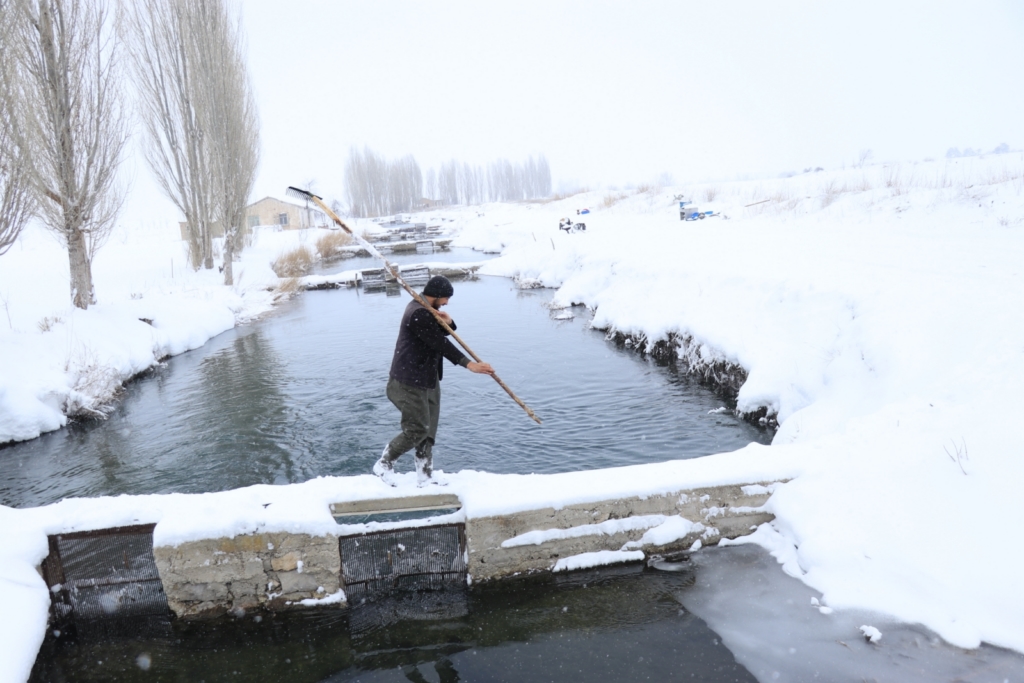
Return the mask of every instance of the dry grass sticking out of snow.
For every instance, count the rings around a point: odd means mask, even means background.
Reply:
[[[342,248],[351,244],[353,240],[349,234],[340,230],[335,230],[319,236],[316,241],[316,250],[320,257],[324,261],[330,261],[338,258],[341,253],[343,253]]]
[[[310,273],[316,261],[315,255],[312,249],[304,244],[282,254],[271,263],[271,267],[275,274],[282,278],[294,278],[301,277]]]

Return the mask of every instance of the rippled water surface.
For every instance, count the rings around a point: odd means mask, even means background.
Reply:
[[[260,321],[228,331],[197,350],[169,359],[161,368],[130,384],[122,401],[108,420],[72,426],[32,441],[0,449],[0,503],[17,507],[50,503],[68,496],[216,491],[259,483],[281,484],[304,481],[320,475],[367,473],[385,443],[398,432],[399,414],[383,394],[400,317],[409,297],[349,290],[305,292]],[[517,290],[508,279],[483,277],[457,283],[449,309],[463,338],[544,421],[536,426],[493,380],[446,363],[435,467],[449,472],[470,469],[507,473],[552,473],[694,457],[736,449],[752,441],[769,442],[770,435],[729,415],[710,414],[723,400],[693,380],[606,341],[602,332],[587,328],[587,309],[574,308],[574,320],[556,320],[547,306],[551,290]],[[405,261],[469,260],[480,256],[470,254],[409,255]],[[338,268],[370,267],[374,264],[347,261]],[[405,455],[398,469],[411,469],[411,455]]]

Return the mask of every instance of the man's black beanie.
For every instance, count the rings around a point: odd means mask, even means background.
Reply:
[[[429,280],[422,291],[423,296],[429,296],[435,298],[447,298],[452,296],[454,292],[453,284],[445,277],[440,275],[436,275]]]

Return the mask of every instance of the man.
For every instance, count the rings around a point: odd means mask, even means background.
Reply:
[[[440,381],[443,375],[443,358],[477,373],[494,375],[494,370],[489,363],[472,362],[447,338],[448,334],[430,311],[414,299],[408,304],[403,315],[393,357],[386,393],[390,401],[400,410],[402,432],[386,445],[380,458],[373,467],[373,472],[389,485],[396,486],[394,463],[403,453],[414,448],[418,486],[441,482],[432,476],[432,450],[438,426],[440,402]],[[455,292],[451,282],[443,276],[433,276],[422,290],[422,297],[454,331],[456,327],[449,313],[440,310]]]

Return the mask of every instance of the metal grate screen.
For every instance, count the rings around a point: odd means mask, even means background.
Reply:
[[[45,579],[51,590],[51,604],[54,617],[60,622],[69,618],[84,620],[154,616],[167,615],[168,606],[153,554],[153,524],[49,536],[50,552],[43,565]]]
[[[464,524],[420,527],[378,532],[339,538],[343,581],[350,600],[397,591],[426,591],[465,586],[467,573],[465,531]]]

